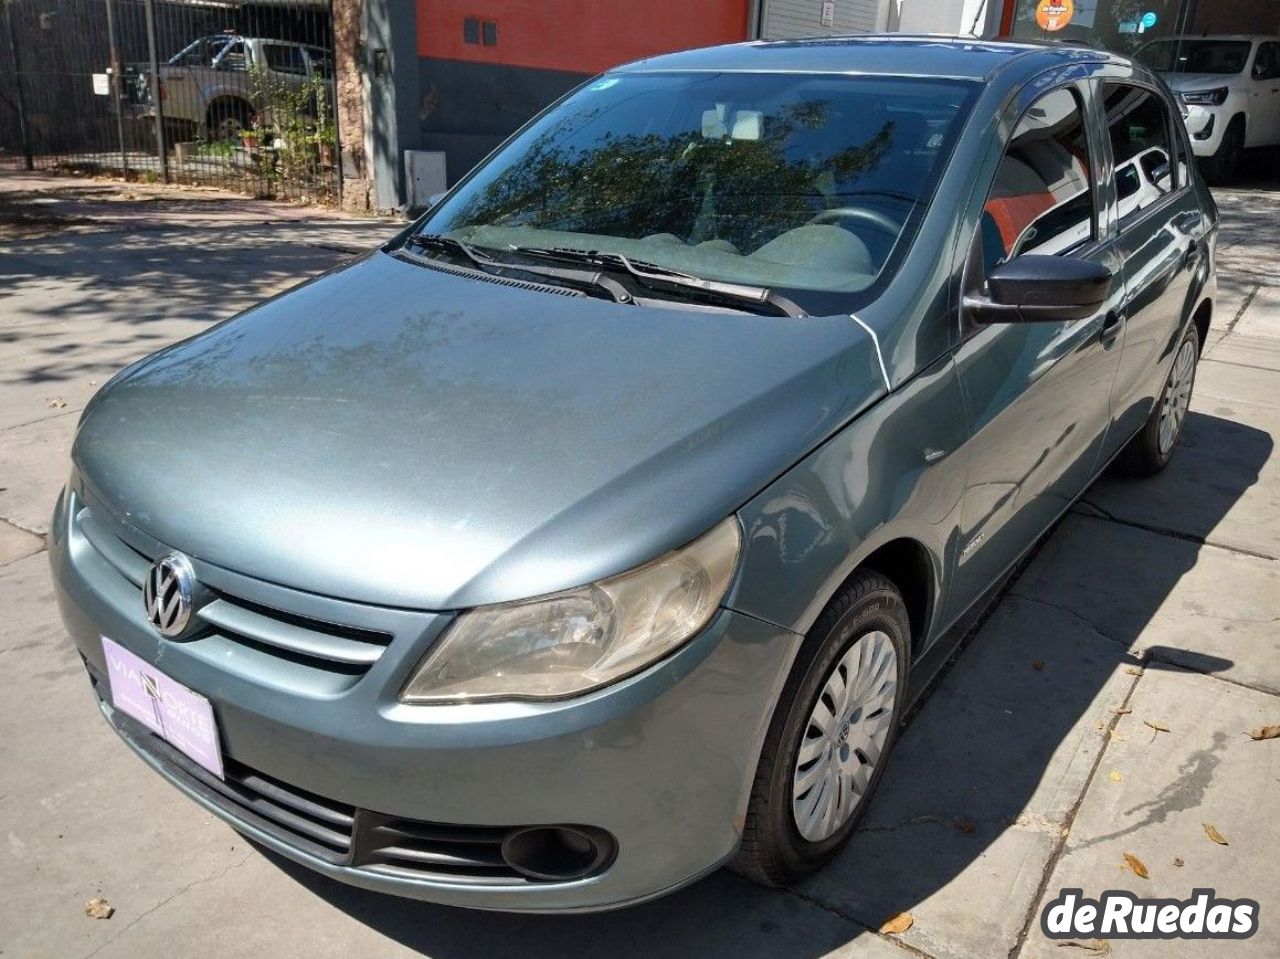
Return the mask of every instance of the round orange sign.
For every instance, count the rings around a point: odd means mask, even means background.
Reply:
[[[1051,32],[1061,30],[1069,24],[1074,14],[1074,0],[1040,0],[1036,7],[1036,22],[1042,30]]]

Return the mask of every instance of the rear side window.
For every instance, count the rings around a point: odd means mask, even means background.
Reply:
[[[306,69],[301,48],[300,47],[277,44],[263,44],[263,50],[267,67],[274,72],[289,74],[305,75]]]
[[[1114,160],[1114,174],[1121,225],[1135,217],[1140,211],[1166,194],[1176,186],[1176,172],[1172,164],[1172,130],[1168,113],[1161,98],[1152,91],[1132,85],[1108,83],[1103,85],[1103,98],[1110,142]]]
[[[1002,159],[985,206],[982,221],[984,259],[988,270],[1021,254],[1064,254],[1094,237],[1094,194],[1083,112],[1075,92],[1060,88],[1037,99],[1021,118]]]

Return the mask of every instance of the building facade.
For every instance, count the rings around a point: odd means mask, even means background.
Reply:
[[[359,37],[337,35],[340,63],[344,46],[364,81],[345,84],[349,96],[358,91],[364,98],[362,124],[347,124],[356,134],[342,135],[344,181],[359,173],[361,189],[347,191],[348,204],[407,210],[422,207],[427,193],[453,183],[534,113],[587,78],[614,65],[658,53],[748,39],[783,39],[880,31],[1075,41],[1128,53],[1152,38],[1194,32],[1280,32],[1280,0],[989,0],[697,0],[647,0],[643,3],[553,0],[334,0],[335,27],[344,20],[338,9],[348,4],[362,8]],[[412,173],[414,160],[428,157],[433,175],[422,181]],[[341,116],[361,113],[349,102]]]

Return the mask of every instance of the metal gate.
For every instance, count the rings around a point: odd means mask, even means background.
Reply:
[[[214,185],[262,197],[329,203],[337,202],[338,178],[332,18],[329,0],[0,0],[4,8],[0,49],[0,168],[51,169],[119,175],[129,179]]]

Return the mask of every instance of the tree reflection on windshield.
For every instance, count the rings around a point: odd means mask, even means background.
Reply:
[[[943,151],[969,92],[965,84],[883,78],[757,74],[659,75],[608,77],[579,91],[511,143],[429,216],[423,228],[494,247],[561,246],[618,252],[707,277],[785,288],[855,290],[867,288],[884,267],[918,204],[928,200]]]
[[[457,214],[459,223],[530,227],[636,238],[666,233],[694,243],[721,238],[743,252],[807,220],[827,207],[832,185],[853,180],[865,171],[878,169],[888,155],[895,121],[886,119],[870,140],[834,152],[789,158],[786,148],[796,128],[813,131],[825,128],[830,104],[824,100],[793,105],[773,119],[760,139],[704,138],[700,132],[684,130],[669,135],[604,132],[598,146],[584,149],[562,141],[556,128],[539,135],[518,167],[492,182]]]

